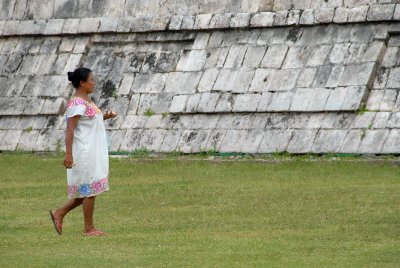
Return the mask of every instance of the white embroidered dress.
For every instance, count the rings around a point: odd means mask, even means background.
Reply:
[[[97,195],[108,190],[109,188],[108,178],[109,168],[108,151],[105,126],[103,120],[103,115],[99,109],[95,104],[87,102],[81,98],[77,97],[70,100],[67,105],[66,116],[67,119],[76,115],[81,115],[74,132],[72,151],[74,165],[71,169],[67,169],[68,195],[69,199],[88,197]]]

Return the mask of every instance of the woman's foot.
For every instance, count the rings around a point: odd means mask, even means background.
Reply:
[[[94,229],[93,229],[89,231],[85,231],[84,234],[84,236],[102,236],[106,235],[106,233],[102,231]]]
[[[50,210],[49,213],[55,229],[58,234],[61,235],[62,233],[62,220],[59,219],[56,215],[54,211]]]

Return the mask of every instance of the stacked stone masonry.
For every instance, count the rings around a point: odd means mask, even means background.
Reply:
[[[295,153],[399,153],[400,113],[400,1],[309,0],[241,1],[160,1],[147,0],[135,1],[91,1],[89,6],[82,8],[75,1],[61,0],[41,2],[13,0],[1,2],[0,23],[0,150],[54,151],[64,149],[65,105],[74,92],[65,75],[78,66],[85,66],[94,70],[97,86],[92,98],[102,110],[113,109],[120,115],[107,123],[111,151],[132,151],[146,149],[150,151],[194,153],[208,151],[258,153],[286,152]]]

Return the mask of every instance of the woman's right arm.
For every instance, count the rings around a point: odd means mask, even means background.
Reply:
[[[73,161],[72,151],[72,147],[74,135],[74,129],[76,128],[80,115],[78,115],[68,118],[67,123],[67,127],[65,139],[66,151],[64,162],[64,166],[68,169],[72,168],[74,164]]]

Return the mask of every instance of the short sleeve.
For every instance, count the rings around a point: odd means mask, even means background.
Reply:
[[[86,106],[82,100],[78,99],[72,99],[74,100],[70,100],[67,105],[66,116],[68,118],[72,117],[76,115],[85,115],[86,110]]]

